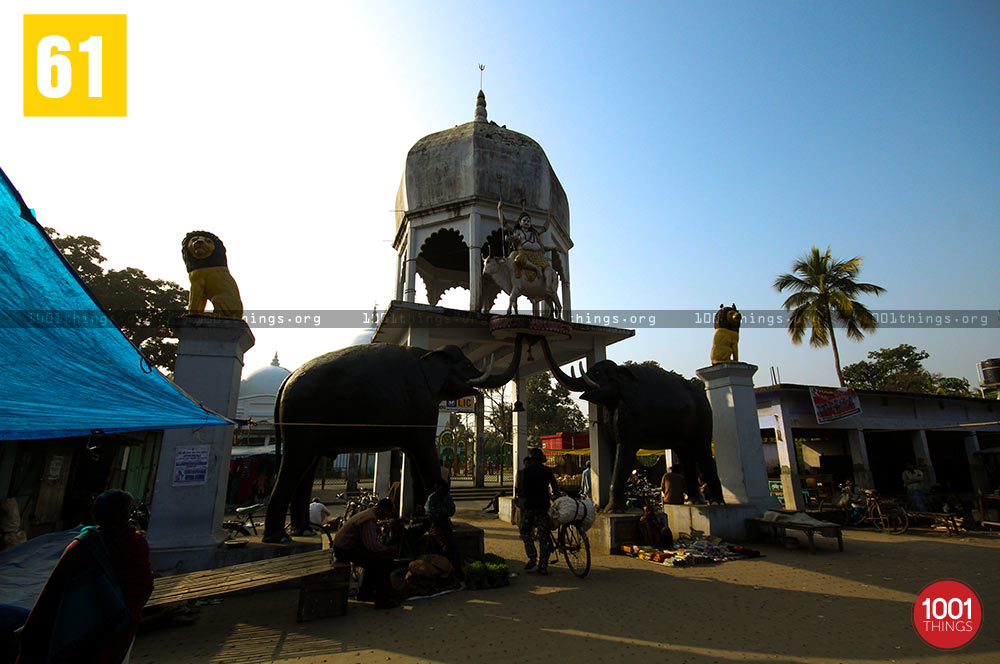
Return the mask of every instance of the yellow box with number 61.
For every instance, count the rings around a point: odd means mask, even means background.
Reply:
[[[26,15],[24,19],[23,52],[23,116],[126,116],[127,105],[126,84],[126,15]]]

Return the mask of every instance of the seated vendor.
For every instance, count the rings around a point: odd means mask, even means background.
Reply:
[[[365,510],[353,516],[341,526],[333,540],[334,555],[338,561],[353,563],[365,569],[358,595],[359,600],[367,600],[374,599],[374,609],[382,609],[392,608],[400,605],[392,600],[390,574],[394,566],[395,549],[382,544],[378,539],[377,521],[394,517],[392,501],[382,498],[376,507]]]
[[[672,533],[667,523],[666,515],[659,511],[655,511],[648,505],[643,505],[643,515],[640,519],[640,534],[644,539],[647,545],[656,547],[660,549],[673,550],[673,538]]]
[[[429,496],[425,504],[425,511],[428,518],[430,534],[442,552],[449,560],[456,571],[460,571],[462,567],[462,562],[455,538],[450,517],[454,516],[456,510],[454,501],[448,489],[448,483],[442,479],[435,479],[433,485],[433,491]]]

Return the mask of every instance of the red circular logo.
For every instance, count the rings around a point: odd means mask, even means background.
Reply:
[[[912,615],[913,624],[917,634],[929,645],[940,650],[954,650],[966,646],[977,634],[982,624],[982,605],[976,593],[969,586],[955,579],[942,579],[934,582],[924,588],[915,600]]]

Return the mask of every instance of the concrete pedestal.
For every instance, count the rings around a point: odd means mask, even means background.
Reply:
[[[747,541],[745,518],[760,518],[765,510],[753,504],[728,504],[719,506],[699,505],[663,505],[669,526],[676,539],[679,533],[700,534],[707,536],[715,536],[731,542]]]
[[[713,416],[713,440],[716,463],[726,503],[740,505],[755,505],[762,512],[767,509],[781,507],[776,498],[772,497],[769,491],[752,377],[757,369],[755,365],[739,362],[724,362],[697,370],[696,374],[705,382]]]
[[[232,426],[215,426],[199,429],[173,429],[164,432],[156,478],[148,535],[153,570],[188,572],[212,568],[215,563],[218,545],[226,536],[222,530],[233,430]],[[183,389],[207,408],[231,419],[235,414],[244,353],[254,345],[254,337],[244,321],[202,316],[185,316],[170,322],[179,341],[174,381]]]

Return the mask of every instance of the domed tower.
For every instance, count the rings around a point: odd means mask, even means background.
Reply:
[[[396,299],[414,303],[416,292],[415,276],[419,274],[426,285],[429,304],[436,305],[444,292],[459,285],[470,291],[469,311],[489,311],[501,288],[483,275],[483,255],[504,256],[511,249],[505,243],[496,208],[502,194],[508,228],[524,211],[531,215],[535,227],[547,226],[540,238],[546,249],[545,256],[560,277],[563,317],[569,319],[570,301],[569,251],[573,244],[570,235],[570,217],[567,197],[541,146],[531,138],[487,120],[485,93],[479,90],[474,121],[423,137],[409,150],[396,199],[394,248],[398,251]]]
[[[240,419],[250,419],[256,424],[247,431],[246,439],[241,439],[241,443],[250,444],[268,444],[274,434],[273,420],[275,399],[281,384],[292,373],[287,369],[280,366],[277,352],[269,365],[258,369],[241,380],[237,405],[236,417]]]

